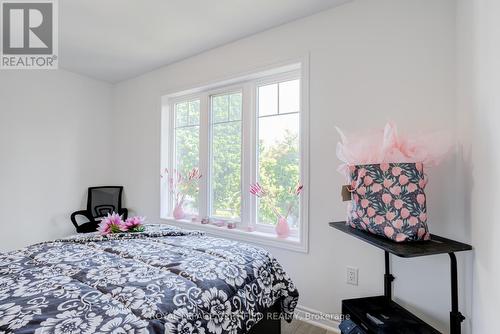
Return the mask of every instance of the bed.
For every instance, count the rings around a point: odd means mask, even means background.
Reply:
[[[147,225],[143,233],[124,233],[102,236],[95,233],[75,236],[34,245],[12,252],[0,254],[0,333],[36,333],[40,334],[59,333],[195,333],[200,334],[279,333],[279,317],[291,321],[298,298],[298,291],[279,263],[266,250],[235,241],[210,237],[200,232],[184,230],[166,225]]]

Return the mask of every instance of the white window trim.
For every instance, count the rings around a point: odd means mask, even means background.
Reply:
[[[242,196],[240,229],[230,229],[183,220],[176,220],[168,214],[172,211],[172,202],[169,195],[167,182],[162,181],[160,188],[160,216],[163,222],[190,229],[202,230],[210,234],[301,252],[308,253],[309,209],[309,61],[307,56],[299,59],[267,67],[248,74],[204,85],[200,87],[162,96],[161,148],[161,170],[167,168],[171,169],[173,160],[173,116],[172,107],[176,102],[196,99],[200,99],[200,155],[199,168],[203,175],[199,185],[200,189],[199,194],[200,198],[210,198],[210,179],[209,162],[211,158],[210,146],[210,115],[203,110],[209,110],[210,96],[226,92],[241,90],[243,94],[242,109],[242,169],[241,190]],[[256,162],[257,157],[256,126],[256,93],[255,86],[285,80],[289,78],[300,78],[301,88],[300,131],[300,161],[301,183],[305,186],[301,195],[300,226],[289,238],[283,239],[277,238],[274,232],[274,227],[258,224],[260,229],[253,232],[246,232],[246,222],[256,222],[256,197],[248,195],[250,184],[256,180],[257,169]],[[199,200],[199,216],[208,216],[209,208],[209,200]]]

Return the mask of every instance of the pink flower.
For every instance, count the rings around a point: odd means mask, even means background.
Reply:
[[[424,235],[426,232],[424,228],[419,228],[417,234],[419,239],[421,239]]]
[[[360,168],[358,172],[358,177],[360,177],[360,178],[365,176],[367,171],[366,170],[365,168]]]
[[[198,168],[194,168],[189,172],[187,180],[189,181],[201,179],[202,175]]]
[[[393,167],[392,169],[392,173],[394,176],[398,176],[400,175],[402,170],[401,168],[396,166],[397,167]]]
[[[399,210],[400,209],[402,208],[404,203],[401,199],[398,199],[394,201],[394,207]]]
[[[402,185],[406,185],[408,183],[409,179],[406,175],[400,175],[399,178],[399,183]]]
[[[258,183],[252,184],[251,183],[250,189],[250,193],[255,196],[260,198],[265,196],[267,193],[263,187],[257,182]]]
[[[423,212],[421,214],[420,212],[419,218],[422,222],[426,222],[427,220],[427,214]]]
[[[99,225],[98,231],[99,231],[101,235],[106,235],[112,233],[118,233],[126,231],[126,229],[123,225],[123,221],[121,216],[114,212],[111,214],[109,214],[103,219]]]
[[[391,187],[390,190],[391,193],[396,196],[400,195],[401,191],[401,187],[399,186],[393,186],[395,187]]]
[[[362,199],[361,202],[361,207],[363,208],[367,208],[369,205],[369,201],[366,199]]]
[[[401,217],[404,219],[408,218],[410,215],[410,213],[408,209],[407,208],[403,208],[401,211]]]
[[[418,224],[418,219],[416,217],[412,216],[411,218],[410,216],[409,222],[410,226],[414,226]]]
[[[393,221],[396,216],[396,214],[394,212],[390,211],[389,210],[386,214],[386,217],[388,221]]]
[[[392,196],[388,193],[384,193],[382,196],[382,200],[385,204],[389,204],[392,200]]]
[[[376,212],[374,208],[370,207],[368,207],[367,211],[368,217],[372,217],[375,216]]]
[[[348,167],[351,174],[354,173],[354,172],[356,168],[354,165],[349,165]]]
[[[396,236],[396,242],[401,242],[407,239],[408,236],[406,234],[402,233],[398,233]]]
[[[376,183],[374,184],[373,184],[371,189],[372,189],[373,192],[380,192],[378,191],[382,190],[382,186],[380,184]]]
[[[389,168],[389,164],[387,163],[381,163],[380,165],[380,169],[384,172],[386,172]]]
[[[423,170],[423,164],[419,162],[420,163],[416,163],[415,166],[417,170],[417,171],[422,172]]]
[[[398,230],[402,228],[403,224],[403,221],[400,219],[396,220],[392,225],[394,226],[394,228],[398,229]]]
[[[362,186],[357,189],[357,193],[362,196],[364,196],[366,193],[366,188],[363,186]]]
[[[382,224],[385,220],[384,217],[383,217],[379,215],[378,214],[375,218],[375,223],[378,225]]]
[[[418,203],[421,205],[423,205],[425,202],[425,195],[423,194],[418,194],[416,198]]]
[[[128,218],[123,224],[124,227],[126,231],[133,232],[140,232],[144,231],[144,227],[143,224],[146,218],[142,217],[136,216],[134,217]]]
[[[411,193],[417,190],[417,185],[413,183],[409,183],[407,187],[408,191]]]
[[[392,237],[394,233],[394,229],[392,227],[388,226],[387,225],[384,229],[384,232],[386,236],[390,238]]]
[[[427,182],[425,179],[421,179],[419,182],[419,184],[420,188],[425,189]]]
[[[392,180],[388,179],[384,179],[383,184],[385,188],[389,188],[394,182]]]
[[[364,177],[364,182],[365,186],[368,186],[372,184],[373,182],[373,178],[368,175]]]
[[[299,193],[301,193],[303,189],[303,185],[299,183],[296,187],[294,193],[297,196],[301,194]]]

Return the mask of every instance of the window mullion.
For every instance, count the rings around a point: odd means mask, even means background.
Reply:
[[[244,85],[242,91],[242,155],[241,174],[241,202],[242,203],[240,228],[247,228],[251,218],[251,213],[250,209],[251,207],[248,194],[251,175],[251,157],[250,152],[251,148],[250,131],[250,113],[251,109],[250,104],[250,94],[249,96],[247,85]]]
[[[199,187],[199,217],[207,217],[209,214],[209,186],[210,168],[209,164],[210,160],[210,135],[209,131],[210,123],[209,100],[208,94],[200,95],[200,123],[199,160],[199,169],[203,176],[200,180]]]

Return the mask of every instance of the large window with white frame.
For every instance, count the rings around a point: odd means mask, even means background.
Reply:
[[[307,133],[306,124],[307,116],[304,111],[303,75],[299,64],[291,69],[287,66],[284,70],[268,71],[260,75],[256,74],[225,84],[216,84],[200,89],[166,97],[164,101],[164,121],[162,127],[162,158],[163,170],[177,171],[185,178],[194,168],[200,170],[202,177],[185,189],[182,195],[186,216],[184,221],[198,221],[202,218],[209,218],[214,221],[236,222],[237,230],[266,233],[272,236],[279,217],[286,217],[291,230],[289,239],[300,240],[306,222],[304,194],[307,194],[307,171],[303,168],[307,165],[306,138]],[[168,185],[162,185],[162,218],[171,217],[178,199],[174,193],[168,191]],[[251,190],[257,183],[262,190],[257,197]],[[304,193],[297,194],[297,185],[303,185]]]

